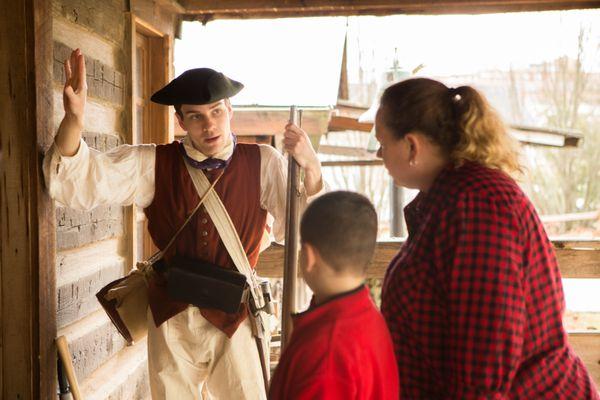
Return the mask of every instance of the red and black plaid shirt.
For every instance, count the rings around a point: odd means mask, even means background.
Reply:
[[[473,163],[468,163],[459,168],[448,168],[442,172],[428,192],[420,194],[405,210],[409,238],[392,262],[386,274],[382,295],[382,311],[392,334],[399,370],[402,399],[600,399],[598,394],[583,364],[570,348],[562,322],[564,303],[561,279],[553,249],[533,206],[514,181],[502,172]]]

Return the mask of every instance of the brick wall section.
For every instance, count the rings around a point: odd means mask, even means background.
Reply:
[[[79,211],[57,205],[56,213],[57,223],[57,250],[63,250],[75,248],[98,241],[120,236],[124,234],[123,215],[123,208],[118,205],[108,205],[98,207],[90,211]],[[84,133],[83,138],[90,147],[103,152],[114,148],[120,144],[119,138],[112,135],[89,133]]]
[[[124,104],[124,82],[123,73],[118,71],[99,61],[86,56],[85,58],[88,89],[88,96],[93,97],[120,106]],[[65,80],[64,65],[64,61],[69,58],[73,49],[60,42],[54,41],[54,50],[53,75],[55,81],[63,84]]]

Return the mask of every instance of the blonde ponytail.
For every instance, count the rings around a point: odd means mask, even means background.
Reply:
[[[415,78],[399,82],[387,88],[382,95],[380,103],[384,122],[397,138],[401,138],[408,133],[417,131],[422,133],[438,144],[457,167],[467,161],[477,162],[490,168],[498,169],[510,174],[521,170],[519,163],[516,143],[509,135],[505,126],[497,114],[480,93],[470,86],[462,86],[458,88],[449,88],[440,82],[425,78]]]
[[[449,89],[452,102],[456,110],[456,125],[459,135],[459,140],[450,153],[450,157],[458,166],[466,161],[476,162],[491,168],[499,169],[509,174],[521,170],[518,158],[516,142],[508,133],[505,125],[496,112],[479,92],[470,86],[462,86],[455,89]]]

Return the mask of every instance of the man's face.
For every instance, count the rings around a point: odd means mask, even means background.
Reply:
[[[193,105],[183,104],[180,109],[182,116],[176,113],[176,116],[180,125],[188,134],[195,148],[207,156],[213,156],[221,151],[231,141],[231,130],[230,123],[233,113],[231,105],[228,99],[224,99],[216,102],[204,105]]]

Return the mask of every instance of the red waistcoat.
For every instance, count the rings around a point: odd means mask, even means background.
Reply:
[[[237,144],[230,162],[215,188],[231,218],[249,259],[250,265],[254,268],[258,260],[261,239],[265,228],[267,212],[260,207],[260,150],[257,144]],[[185,218],[198,203],[199,198],[186,168],[180,151],[181,143],[175,142],[156,146],[155,181],[155,192],[153,202],[144,210],[148,220],[148,229],[151,237],[158,248],[164,248],[174,234],[184,222]],[[206,261],[227,268],[235,269],[235,265],[224,246],[205,208],[201,207],[176,240],[165,258],[169,259],[175,254]],[[189,305],[169,299],[166,289],[166,280],[161,276],[156,276],[149,283],[149,305],[157,326],[185,309]],[[202,315],[215,326],[231,337],[239,325],[247,315],[246,307],[241,305],[239,313],[229,314],[213,309],[201,309]],[[218,175],[220,171],[206,171],[207,177],[212,182]]]

